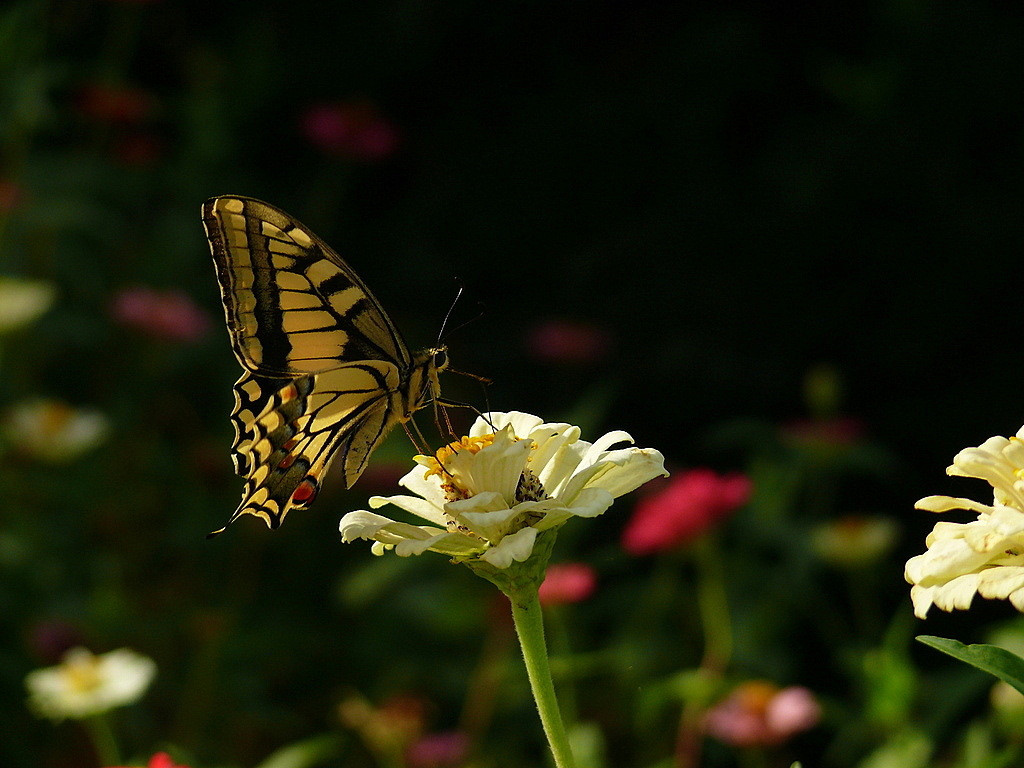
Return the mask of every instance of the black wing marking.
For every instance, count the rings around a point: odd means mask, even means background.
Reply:
[[[220,196],[204,203],[203,217],[214,258],[234,353],[244,368],[252,373],[273,377],[302,375],[356,360],[385,360],[405,371],[411,363],[410,353],[396,328],[362,281],[334,251],[298,222],[271,205],[247,198]]]

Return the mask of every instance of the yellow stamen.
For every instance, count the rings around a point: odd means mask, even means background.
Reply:
[[[464,436],[460,439],[438,449],[428,462],[427,478],[435,474],[444,477],[450,477],[450,473],[445,469],[445,465],[459,452],[463,450],[476,453],[493,443],[494,435],[489,434],[477,437]]]

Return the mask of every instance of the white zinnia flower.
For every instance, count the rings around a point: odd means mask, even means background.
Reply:
[[[99,444],[106,438],[110,428],[109,421],[105,415],[94,409],[73,407],[59,400],[44,398],[37,398],[16,404],[9,410],[2,426],[4,435],[16,448],[38,459],[55,463],[70,461]]]
[[[369,504],[374,510],[390,503],[427,521],[428,526],[398,522],[369,511],[354,511],[343,516],[340,526],[343,541],[372,540],[375,555],[392,548],[400,556],[418,555],[428,550],[445,554],[457,561],[481,561],[494,568],[505,569],[530,557],[539,534],[559,527],[573,517],[594,517],[608,510],[615,498],[629,492],[657,476],[666,475],[662,453],[652,449],[611,447],[632,440],[626,432],[610,432],[592,444],[580,439],[580,428],[565,423],[543,423],[539,417],[520,412],[491,413],[475,422],[469,436],[438,451],[436,457],[417,456],[418,465],[399,482],[416,496],[371,497]]]
[[[26,678],[25,683],[29,693],[29,706],[37,715],[57,721],[67,718],[79,719],[104,712],[113,708],[133,703],[140,699],[156,673],[156,665],[153,660],[124,648],[97,656],[79,646],[68,651],[58,666],[32,671]]]
[[[916,616],[924,618],[932,604],[945,611],[969,608],[975,593],[990,599],[1009,599],[1017,610],[1024,612],[1024,441],[1024,426],[1013,438],[992,437],[977,447],[965,449],[956,455],[946,474],[987,480],[994,490],[994,501],[990,506],[963,497],[931,496],[917,501],[916,508],[936,512],[963,509],[978,513],[978,519],[965,524],[938,522],[926,540],[928,551],[912,558],[906,563],[905,578],[912,584],[911,595]]]

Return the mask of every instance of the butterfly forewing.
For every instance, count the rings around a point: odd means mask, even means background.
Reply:
[[[292,508],[309,506],[317,494],[321,479],[335,455],[341,456],[346,487],[360,476],[374,448],[393,425],[405,420],[437,394],[439,350],[430,350],[412,359],[395,326],[365,285],[339,256],[304,226],[271,205],[243,197],[218,197],[204,203],[203,217],[217,270],[232,347],[245,371],[234,387],[235,405],[230,417],[235,430],[232,458],[236,471],[246,479],[242,501],[228,524],[244,514],[256,515],[275,529]]]
[[[245,198],[223,197],[213,199],[204,204],[203,217],[218,273],[227,322],[236,356],[245,369],[266,375],[284,375],[319,371],[340,360],[385,359],[404,368],[410,366],[410,354],[393,324],[361,280],[334,251],[300,223],[266,203]]]

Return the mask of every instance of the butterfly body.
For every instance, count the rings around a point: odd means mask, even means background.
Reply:
[[[438,375],[447,365],[446,348],[438,347],[411,354],[394,324],[358,276],[329,246],[296,220],[271,205],[249,198],[228,196],[209,199],[203,206],[203,218],[217,271],[232,348],[244,371],[234,387],[235,404],[231,417],[236,432],[231,456],[237,473],[246,479],[241,503],[227,524],[248,513],[261,518],[272,528],[278,527],[291,509],[308,507],[317,495],[323,475],[335,457],[342,463],[344,484],[349,488],[362,473],[374,449],[393,426],[410,421],[415,412],[440,396]]]

